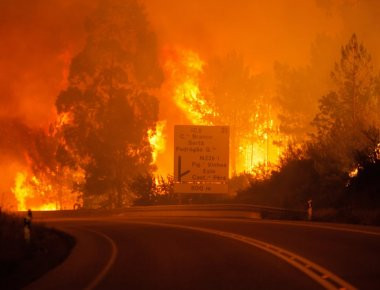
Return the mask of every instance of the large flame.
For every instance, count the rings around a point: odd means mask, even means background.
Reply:
[[[186,116],[191,123],[201,125],[213,125],[212,118],[217,114],[202,95],[200,88],[200,77],[203,71],[204,62],[200,58],[198,54],[190,50],[183,50],[177,49],[170,52],[164,66],[168,81],[171,85],[169,94],[171,94],[176,105]]]
[[[67,168],[63,168],[59,170],[59,175],[57,172],[48,176],[42,175],[38,177],[27,172],[26,170],[20,171],[16,174],[13,188],[11,189],[17,201],[17,211],[24,211],[28,209],[43,211],[46,210],[72,209],[82,206],[82,201],[79,197],[79,192],[73,189],[75,183],[79,183],[83,180],[84,176],[83,170],[74,170]]]
[[[47,201],[42,201],[44,198],[47,191],[51,190],[51,185],[47,185],[43,186],[39,180],[33,175],[29,181],[27,172],[18,172],[15,178],[15,184],[12,190],[18,202],[17,207],[17,211],[25,211],[29,209],[38,210],[57,210],[57,206],[56,203]],[[34,188],[44,189],[37,193]]]
[[[148,134],[149,142],[151,146],[152,150],[152,163],[154,164],[156,163],[158,154],[164,151],[165,149],[166,143],[166,139],[164,135],[164,130],[166,126],[166,120],[157,122],[155,130],[148,130]]]
[[[163,162],[168,163],[168,158],[158,158],[160,154],[168,154],[165,156],[172,156],[171,147],[166,145],[169,129],[175,124],[188,123],[196,125],[228,125],[233,126],[233,124],[220,124],[220,114],[212,102],[212,98],[206,98],[204,92],[210,93],[208,89],[201,86],[201,79],[205,63],[196,52],[189,50],[173,49],[165,56],[164,67],[167,81],[164,94],[170,96],[174,105],[181,114],[178,120],[163,119],[156,123],[156,127],[148,131],[148,139],[152,149],[152,162],[161,174],[171,174],[171,172],[165,172],[168,164],[159,164]],[[252,124],[239,133],[235,142],[235,150],[230,150],[234,156],[234,173],[238,174],[243,172],[252,173],[258,177],[263,176],[278,163],[281,152],[285,142],[278,128],[275,112],[269,109],[270,105],[262,102],[258,108],[252,108],[252,116],[246,123]],[[30,208],[34,210],[47,210],[70,209],[78,205],[79,192],[73,190],[74,185],[84,178],[84,171],[58,167],[52,172],[34,175],[29,168],[16,174],[12,191],[18,203],[18,210],[26,210]],[[60,128],[73,121],[71,114],[63,113],[58,115],[50,133],[54,136]],[[28,165],[32,168],[32,164]]]
[[[164,68],[169,85],[166,94],[170,94],[177,108],[185,115],[187,120],[176,120],[176,124],[189,122],[195,125],[227,125],[234,126],[234,124],[219,124],[218,117],[220,113],[210,101],[205,96],[203,91],[210,91],[206,89],[202,90],[200,81],[205,63],[196,52],[190,50],[177,48],[169,51],[165,55],[166,59],[164,63]],[[280,133],[278,123],[275,117],[276,113],[272,111],[271,106],[263,101],[267,99],[261,96],[252,96],[258,98],[262,102],[252,109],[252,114],[251,119],[246,121],[250,124],[244,131],[240,131],[237,139],[235,143],[236,150],[230,150],[231,154],[235,154],[235,163],[233,167],[230,163],[231,168],[230,172],[237,174],[245,172],[257,174],[259,172],[258,167],[263,172],[259,174],[266,174],[278,164],[280,155],[284,147],[284,136]]]
[[[282,153],[287,142],[286,137],[280,131],[273,113],[269,108],[271,107],[266,105],[266,109],[258,111],[255,116],[253,116],[251,121],[254,126],[253,130],[247,132],[238,140],[239,148],[239,154],[237,168],[238,173],[244,172],[253,173],[257,178],[267,174],[278,165]]]

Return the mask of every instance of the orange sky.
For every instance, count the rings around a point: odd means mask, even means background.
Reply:
[[[242,0],[238,1],[220,0],[205,0],[181,1],[163,0],[159,1],[153,0],[145,0],[148,13],[153,25],[157,29],[159,37],[163,43],[181,44],[200,51],[207,56],[226,53],[232,50],[242,52],[255,70],[270,69],[276,60],[298,65],[307,63],[309,59],[310,44],[318,33],[326,33],[334,37],[342,28],[342,19],[338,17],[335,5],[323,7],[319,2],[329,2],[327,1],[314,1],[294,0],[280,1],[276,0],[260,1]]]

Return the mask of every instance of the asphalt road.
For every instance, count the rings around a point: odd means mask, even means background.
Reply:
[[[371,227],[335,225],[304,222],[274,221],[236,218],[184,217],[167,216],[161,213],[151,217],[145,214],[129,216],[78,218],[70,219],[64,218],[45,220],[48,224],[68,232],[76,237],[77,245],[65,262],[30,285],[27,289],[321,289],[325,288],[334,289],[380,289],[380,229]]]

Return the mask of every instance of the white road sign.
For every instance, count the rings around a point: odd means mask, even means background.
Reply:
[[[218,186],[221,184],[226,184],[228,180],[229,164],[229,126],[205,126],[183,125],[177,125],[174,129],[174,177],[177,184],[175,188],[177,188],[176,192],[184,192],[188,189],[191,190],[187,192],[214,192],[220,189],[225,191],[226,186]],[[202,184],[208,185],[205,187],[194,187],[194,184]],[[183,185],[178,185],[180,183]]]

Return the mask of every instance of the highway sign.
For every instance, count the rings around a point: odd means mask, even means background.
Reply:
[[[229,170],[229,126],[206,126],[184,125],[177,125],[174,129],[174,177],[177,184],[175,187],[175,192],[197,192],[222,193],[226,191],[226,186],[218,186],[218,184],[226,184],[228,180]],[[201,186],[198,188],[193,186],[201,183],[208,184],[201,190]],[[220,188],[223,192],[218,191]],[[186,191],[188,189],[191,191]]]

